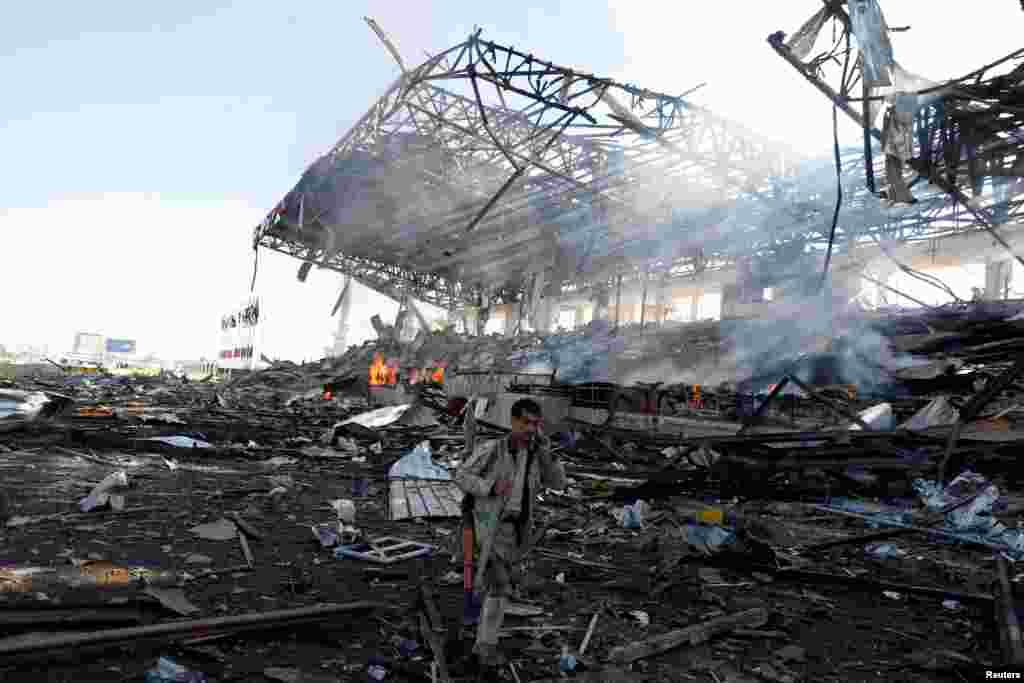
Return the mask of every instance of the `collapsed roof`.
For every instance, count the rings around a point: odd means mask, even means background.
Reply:
[[[341,271],[399,300],[405,293],[443,307],[512,300],[551,283],[570,291],[646,272],[660,272],[667,280],[725,267],[751,255],[779,277],[805,272],[813,254],[846,252],[881,241],[918,241],[984,230],[1019,219],[1023,210],[1019,114],[992,94],[1020,97],[1020,70],[982,82],[988,68],[975,72],[976,84],[962,79],[938,101],[924,92],[926,109],[915,120],[916,155],[900,175],[893,172],[880,130],[869,128],[876,142],[863,148],[843,150],[839,159],[806,160],[680,97],[650,91],[555,65],[476,35],[403,74],[336,145],[313,165],[256,230],[256,244],[304,260],[302,276],[314,266]],[[781,33],[770,38],[773,47],[861,124],[851,93],[861,80],[861,57],[850,47],[848,69],[836,92],[822,79],[825,66],[843,61],[843,35],[829,51],[810,57],[828,18],[850,22],[843,10],[829,4],[784,44]],[[872,122],[892,88],[870,85],[867,106]],[[880,203],[875,178],[907,186]],[[401,59],[376,24],[371,24],[402,66]],[[838,185],[842,190],[842,212],[834,222]],[[974,195],[968,203],[961,186]]]
[[[742,231],[718,234],[705,230],[708,210],[726,214],[728,205],[742,194],[769,190],[769,180],[791,173],[798,156],[678,96],[654,92],[566,68],[481,38],[478,33],[402,75],[339,142],[313,165],[257,229],[256,243],[320,266],[346,272],[385,292],[408,291],[441,306],[475,300],[480,292],[520,292],[539,271],[550,270],[561,281],[605,278],[624,262],[689,263],[691,268],[760,244],[767,236],[757,231],[745,245]]]

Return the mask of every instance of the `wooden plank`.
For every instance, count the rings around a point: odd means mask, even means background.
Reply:
[[[245,534],[239,531],[238,536],[243,553],[247,563],[251,569],[254,565],[254,559]]]
[[[437,502],[436,516],[441,517],[460,517],[462,513],[461,508],[462,493],[454,482],[432,482],[429,486],[431,493]]]
[[[429,517],[443,517],[447,516],[447,512],[437,495],[431,483],[423,483],[419,488],[421,495],[428,510]]]
[[[420,633],[429,645],[441,675],[440,679],[442,683],[449,683],[450,679],[445,656],[445,638],[446,628],[440,611],[437,606],[432,589],[428,584],[420,583],[420,597],[421,609],[419,613]]]
[[[578,650],[578,654],[582,657],[585,653],[591,638],[601,612],[599,609],[592,617],[585,635]]]
[[[439,486],[440,492],[440,496],[446,508],[449,517],[460,517],[462,513],[461,506],[463,494],[456,484],[450,483]]]
[[[995,603],[995,616],[999,631],[1000,642],[1004,657],[1003,662],[1007,667],[1016,668],[1021,666],[1024,661],[1024,648],[1022,644],[1021,628],[1015,607],[1011,585],[1009,578],[1008,562],[1003,556],[997,556],[997,576],[996,587],[997,599]]]
[[[414,495],[422,506],[423,513],[417,516],[430,517],[430,506],[425,494],[425,487],[423,482],[419,481],[407,483],[407,490],[411,499]]]
[[[453,513],[453,502],[448,483],[438,483],[433,486],[433,491],[440,504],[444,511],[443,516],[448,517],[454,516]]]
[[[438,679],[441,683],[450,683],[451,679],[448,670],[445,656],[444,645],[444,638],[439,632],[431,628],[429,621],[425,612],[420,610],[419,615],[419,624],[421,635],[427,642],[433,655],[440,675]]]
[[[605,668],[597,671],[591,670],[579,673],[571,679],[576,683],[639,683],[648,679],[648,675],[638,672],[633,672],[625,670]],[[533,683],[565,683],[567,678],[556,678],[534,679]]]
[[[389,483],[389,520],[398,521],[411,518],[438,517],[461,517],[461,503],[464,495],[455,483],[424,480],[396,480]]]
[[[389,518],[393,521],[398,521],[406,519],[410,517],[409,505],[406,498],[405,489],[405,481],[390,481],[389,494]]]
[[[386,501],[388,519],[394,521],[402,518],[404,498],[399,499],[398,496],[401,489],[400,482],[393,481],[389,483]]]
[[[755,608],[749,610],[720,617],[687,627],[679,629],[645,640],[614,648],[609,655],[609,660],[615,663],[630,663],[640,659],[660,654],[684,645],[698,645],[716,636],[739,627],[750,628],[758,628],[767,622],[768,614],[764,608]]]
[[[413,518],[420,518],[428,515],[428,510],[418,487],[414,487],[407,482],[406,489],[406,497],[408,501],[410,514]]]

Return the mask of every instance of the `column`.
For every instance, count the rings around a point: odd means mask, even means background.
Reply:
[[[985,282],[984,299],[989,300],[1001,300],[1005,298],[1010,287],[1012,272],[1012,259],[1004,259],[988,258],[985,265]]]
[[[558,300],[557,296],[553,296],[547,292],[542,298],[537,307],[536,320],[536,331],[541,334],[546,334],[551,331],[553,324],[553,318],[557,310]]]
[[[513,336],[515,333],[520,312],[521,304],[518,302],[508,303],[503,305],[504,319],[504,336]]]
[[[482,306],[478,309],[476,323],[476,336],[482,336],[486,334],[486,327],[491,315],[491,310],[489,302],[487,306]]]
[[[610,311],[609,308],[609,291],[605,286],[600,286],[595,289],[593,301],[593,320],[608,320]]]
[[[478,321],[480,309],[479,306],[465,305],[462,311],[462,322],[465,334],[469,336],[476,336],[478,333]]]
[[[580,304],[575,307],[575,327],[578,328],[582,327],[589,322],[586,318],[586,304]]]
[[[727,283],[722,286],[721,313],[721,318],[733,317],[737,312],[737,308],[739,292],[739,286],[734,283]]]
[[[347,348],[347,343],[350,324],[349,326],[352,303],[352,290],[355,284],[349,277],[348,280],[344,286],[344,290],[338,312],[338,324],[334,337],[333,352],[335,356],[339,356],[343,354]]]

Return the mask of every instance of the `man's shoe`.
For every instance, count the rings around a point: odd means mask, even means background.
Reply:
[[[481,670],[487,668],[493,668],[500,669],[507,665],[507,660],[503,653],[498,645],[478,643],[474,649],[479,661]]]

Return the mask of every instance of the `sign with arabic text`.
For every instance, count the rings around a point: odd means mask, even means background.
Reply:
[[[262,323],[262,316],[259,297],[251,296],[235,309],[221,317],[218,353],[218,366],[227,369],[253,369],[259,357],[258,346]]]

